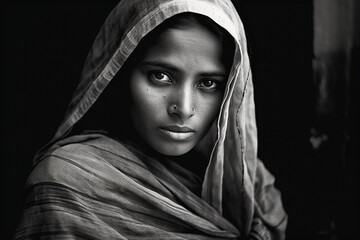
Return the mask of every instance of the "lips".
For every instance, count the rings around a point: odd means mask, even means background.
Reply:
[[[164,127],[160,127],[160,131],[167,137],[173,140],[188,140],[194,135],[195,131],[192,129],[188,127],[172,126],[166,126]]]

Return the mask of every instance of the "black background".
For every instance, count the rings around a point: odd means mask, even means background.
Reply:
[[[334,186],[321,186],[328,183],[318,180],[328,177],[329,172],[322,172],[309,142],[311,128],[314,121],[314,87],[312,77],[313,35],[312,1],[297,1],[290,3],[271,1],[239,1],[239,12],[246,29],[253,72],[257,118],[259,135],[259,155],[276,178],[276,186],[281,190],[285,207],[289,215],[288,239],[330,239],[332,224],[336,223],[335,236],[355,236],[358,232],[354,214],[341,212],[351,196],[345,196],[345,200],[338,200],[339,190],[325,190]],[[22,210],[24,199],[23,185],[30,170],[33,156],[38,149],[51,139],[64,114],[67,105],[80,77],[83,61],[97,33],[111,9],[116,5],[117,1],[109,1],[105,3],[63,3],[51,4],[35,3],[3,4],[2,53],[3,57],[2,100],[2,191],[2,200],[3,240],[11,237]],[[357,211],[352,199],[344,211]],[[332,194],[334,199],[328,199]]]

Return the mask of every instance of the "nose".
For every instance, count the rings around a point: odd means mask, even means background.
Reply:
[[[189,118],[193,116],[195,112],[195,94],[194,89],[190,86],[182,86],[182,87],[174,89],[174,90],[171,95],[173,95],[168,99],[170,100],[168,106],[168,113],[172,116],[173,116],[177,117],[181,119],[185,119]]]

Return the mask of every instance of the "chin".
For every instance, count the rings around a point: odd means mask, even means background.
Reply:
[[[193,147],[191,146],[182,146],[178,144],[174,145],[172,145],[170,146],[166,145],[162,145],[162,146],[158,148],[154,148],[155,150],[164,155],[169,156],[180,156],[185,154],[192,150]]]

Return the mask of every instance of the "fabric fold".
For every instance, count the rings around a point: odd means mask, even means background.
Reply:
[[[56,237],[60,238],[113,239],[245,239],[253,235],[260,239],[284,239],[287,217],[282,205],[280,192],[275,188],[274,178],[257,157],[257,135],[252,78],[244,26],[231,0],[121,0],[110,13],[95,39],[86,59],[79,84],[74,93],[64,118],[51,141],[38,152],[34,159],[34,166],[26,184],[27,198],[24,214],[15,233],[15,239]],[[168,19],[183,13],[190,13],[205,16],[234,39],[235,46],[233,59],[220,108],[215,123],[201,142],[202,150],[206,152],[208,163],[204,176],[195,176],[167,158],[157,159],[123,140],[122,136],[109,136],[106,132],[80,133],[75,131],[88,114],[96,105],[114,82],[128,82],[123,69],[131,55],[147,35]],[[123,113],[120,121],[131,117]],[[123,102],[111,102],[112,106]],[[98,119],[106,118],[99,114]],[[194,189],[198,189],[200,193],[196,194]]]

